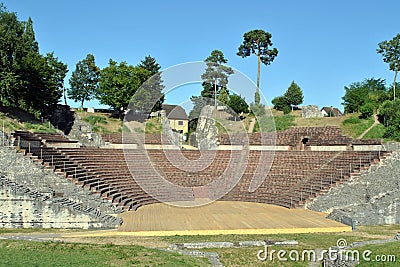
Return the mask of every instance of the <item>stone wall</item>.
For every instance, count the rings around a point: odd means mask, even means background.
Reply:
[[[307,106],[303,106],[302,109],[302,117],[305,118],[319,118],[323,117],[323,115],[319,109],[318,106],[314,105],[309,105]]]
[[[117,218],[115,214],[122,212],[122,208],[108,201],[104,200],[98,195],[75,185],[62,176],[54,173],[53,170],[47,170],[41,165],[34,163],[27,157],[11,148],[4,147],[0,147],[0,226],[11,228],[27,227],[56,228],[79,228],[83,229],[94,228],[114,228],[119,226],[122,222],[121,218]]]
[[[356,221],[356,225],[394,224],[400,223],[400,152],[393,152],[392,155],[383,160],[378,165],[373,165],[370,169],[350,178],[348,181],[333,188],[325,194],[316,198],[310,203],[306,207],[313,210],[327,212],[331,213],[331,217],[337,220],[344,216],[349,217]]]
[[[195,134],[197,147],[201,150],[217,149],[217,138],[218,130],[215,124],[215,120],[212,116],[213,110],[214,108],[208,105],[203,108],[199,117]]]
[[[92,126],[88,123],[82,120],[80,116],[76,113],[74,115],[74,120],[70,133],[68,134],[68,138],[79,141],[82,145],[99,147],[104,145],[104,141],[102,140],[101,135],[93,132],[92,130]]]

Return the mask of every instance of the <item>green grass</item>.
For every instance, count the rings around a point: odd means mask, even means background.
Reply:
[[[364,139],[379,139],[383,138],[384,132],[385,134],[386,129],[383,124],[378,124],[369,131],[363,138]]]
[[[344,134],[349,136],[353,138],[357,138],[374,123],[374,119],[372,117],[367,119],[360,119],[358,118],[358,114],[356,114],[352,115],[343,121],[341,127]]]
[[[263,116],[259,117],[254,127],[253,133],[254,132],[265,132],[280,131],[285,130],[294,125],[295,116],[291,115],[284,115],[282,116],[274,116],[276,117],[268,116]]]
[[[205,258],[195,258],[178,254],[132,245],[126,246],[109,244],[103,245],[62,243],[17,241],[4,240],[0,242],[0,266],[42,266],[40,267],[53,266],[147,266],[208,266],[209,264]]]
[[[383,266],[400,266],[399,242],[390,243],[379,245],[368,245],[359,249],[360,257],[360,264],[356,266],[374,266],[378,267]],[[365,250],[371,251],[371,255],[369,256],[367,260],[363,260],[362,255]],[[388,260],[390,259],[394,259],[396,261]]]

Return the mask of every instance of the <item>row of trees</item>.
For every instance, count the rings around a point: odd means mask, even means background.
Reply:
[[[231,108],[237,114],[249,112],[249,107],[244,98],[235,94],[231,95],[227,87],[229,76],[233,74],[233,70],[224,64],[228,62],[223,53],[218,50],[213,50],[210,56],[205,59],[207,67],[202,76],[203,81],[202,86],[201,96],[192,96],[191,100],[194,106],[193,110],[189,114],[189,118],[197,118],[203,106],[212,104],[217,108],[217,100]],[[271,48],[272,44],[272,35],[264,30],[256,29],[248,32],[243,35],[243,42],[238,48],[237,55],[245,58],[253,54],[257,56],[257,85],[253,103],[250,106],[250,111],[257,115],[261,115],[265,114],[265,108],[260,102],[260,70],[261,64],[270,65],[278,54],[277,48]]]
[[[20,21],[15,13],[7,11],[4,5],[0,3],[0,105],[7,106],[18,107],[39,117],[50,115],[63,95],[63,82],[67,72],[68,72],[67,65],[58,60],[53,53],[49,53],[43,56],[39,52],[39,46],[35,38],[35,33],[33,27],[33,22],[31,18],[26,21]]]
[[[126,110],[137,90],[152,76],[151,83],[152,87],[147,88],[152,95],[151,98],[155,95],[158,97],[152,110],[159,110],[164,100],[162,92],[163,87],[160,74],[161,66],[157,63],[155,57],[147,56],[136,66],[129,65],[125,61],[118,63],[110,58],[108,66],[102,69],[96,66],[93,54],[88,54],[85,59],[78,62],[69,81],[70,87],[67,91],[69,98],[80,103],[82,108],[85,101],[89,101],[95,98],[99,100],[101,104],[107,105],[120,112],[122,116],[122,111]]]
[[[388,41],[384,41],[378,44],[377,53],[382,55],[384,62],[389,63],[389,69],[395,72],[393,82],[390,86],[386,86],[385,80],[378,78],[370,78],[363,81],[353,83],[348,86],[345,86],[345,94],[342,98],[346,113],[350,113],[359,112],[361,118],[367,118],[377,113],[380,122],[386,127],[386,131],[383,137],[394,139],[400,142],[400,114],[398,94],[395,89],[399,87],[399,83],[396,81],[400,65],[400,33],[392,39]]]

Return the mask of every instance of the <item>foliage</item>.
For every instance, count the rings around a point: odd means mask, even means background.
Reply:
[[[400,99],[395,99],[397,100],[391,101],[388,100],[383,103],[379,109],[380,112],[379,115],[380,122],[384,124],[385,127],[386,125],[386,130],[384,136],[382,137],[393,139],[397,141],[400,141],[400,109],[398,108],[400,104]]]
[[[293,106],[297,106],[303,103],[303,99],[304,99],[302,91],[300,87],[299,87],[293,80],[291,84],[285,93],[283,97],[286,99],[288,105],[292,106],[292,110],[293,108]]]
[[[291,111],[291,110],[290,106],[284,106],[282,112],[283,110],[283,112],[285,115],[290,113]]]
[[[223,87],[225,90],[228,93],[226,89],[228,82],[229,75],[234,74],[233,69],[229,67],[224,65],[227,61],[224,56],[222,52],[218,50],[213,50],[210,56],[205,59],[205,64],[206,62],[207,67],[205,71],[201,76],[203,83],[203,89],[201,93],[203,97],[216,99],[220,92]]]
[[[345,119],[342,123],[345,125],[354,124],[358,124],[362,122],[360,118],[352,116],[352,117]]]
[[[254,103],[251,103],[250,105],[250,109],[253,114],[257,116],[262,116],[266,114],[265,106],[260,103],[258,104]]]
[[[288,101],[284,96],[279,96],[277,97],[276,97],[271,101],[274,106],[274,109],[281,111],[283,111],[285,107],[289,107],[289,109],[290,109]]]
[[[91,54],[87,54],[86,58],[78,62],[75,69],[72,73],[71,77],[69,80],[70,87],[67,91],[68,97],[75,101],[81,102],[81,107],[82,109],[85,101],[90,101],[95,97],[97,93],[100,73],[100,69],[96,65],[94,56]]]
[[[370,102],[366,102],[360,109],[360,113],[361,112],[360,118],[365,119],[372,116],[374,113],[374,104]]]
[[[149,55],[148,54],[137,66],[149,71],[152,76],[152,83],[153,87],[152,90],[155,90],[157,95],[161,93],[164,88],[162,84],[161,73],[160,71],[161,67],[156,61],[157,60]],[[162,104],[163,104],[165,100],[165,96],[163,93],[162,96],[157,101],[152,109],[152,111],[157,111],[162,109]]]
[[[249,109],[249,107],[247,103],[244,98],[239,95],[233,94],[230,98],[228,102],[228,106],[237,114],[244,113],[248,113]]]
[[[199,118],[201,113],[202,108],[208,105],[207,100],[206,98],[199,96],[193,96],[189,99],[191,100],[193,105],[193,109],[189,112],[188,118],[191,120]]]
[[[218,101],[224,104],[228,104],[229,100],[229,96],[227,90],[223,87],[220,91],[219,98],[218,96]]]
[[[39,47],[35,37],[33,26],[33,22],[31,18],[26,21],[19,21],[15,13],[8,12],[4,6],[0,4],[0,105],[6,106],[17,107],[36,115],[36,117],[47,116],[53,111],[62,95],[61,87],[67,71],[67,66],[61,62],[51,53],[44,56],[39,53]]]
[[[389,68],[390,70],[395,72],[393,86],[393,95],[395,95],[396,87],[396,80],[397,76],[400,66],[400,34],[398,34],[392,39],[388,41],[384,41],[378,44],[378,46],[377,53],[381,54],[384,62],[389,64]]]
[[[149,71],[141,67],[134,67],[124,62],[118,63],[110,58],[108,66],[101,70],[101,73],[99,81],[98,98],[102,104],[108,105],[120,113],[127,108],[133,97],[138,89],[151,75]],[[139,106],[140,106],[140,103],[135,103]]]
[[[260,63],[267,65],[271,64],[275,58],[278,54],[278,50],[275,48],[271,49],[269,48],[273,45],[271,39],[272,35],[270,33],[260,29],[255,29],[257,30],[252,30],[248,32],[243,35],[243,43],[239,46],[238,50],[237,55],[243,58],[247,57],[253,54],[257,55],[258,68],[257,77],[257,92],[259,91],[260,79]],[[260,103],[259,98],[255,97],[255,104],[257,105]]]
[[[360,112],[361,107],[368,102],[373,103],[375,111],[382,102],[388,99],[388,94],[387,90],[385,86],[385,80],[381,79],[369,78],[371,79],[366,79],[362,82],[356,82],[344,87],[345,91],[345,95],[342,97],[345,113],[349,113]]]

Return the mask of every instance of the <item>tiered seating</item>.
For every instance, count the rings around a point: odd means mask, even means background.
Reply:
[[[123,137],[122,133],[113,133],[111,134],[102,134],[102,137],[103,141],[115,144],[122,144],[123,142],[127,143],[135,143],[137,139],[141,141],[139,142],[143,142],[143,138],[145,144],[154,144],[158,145],[161,144],[165,144],[169,145],[174,143],[165,136],[160,135],[162,134],[151,134],[139,135],[133,138],[134,137],[129,137],[130,133],[126,133],[126,137]]]
[[[206,151],[176,150],[161,150],[153,149],[145,151],[135,150],[88,148],[66,148],[56,149],[47,147],[41,143],[38,136],[23,132],[15,134],[20,138],[21,147],[42,161],[78,184],[98,193],[104,197],[129,209],[134,210],[143,205],[158,202],[161,198],[171,201],[190,200],[195,197],[196,188],[202,188],[218,183],[221,188],[228,187],[237,173],[244,173],[230,192],[222,197],[223,200],[258,202],[274,204],[290,208],[299,206],[363,169],[387,155],[379,151],[322,151],[300,150],[275,151],[272,158],[271,152],[252,150],[247,152],[247,164],[240,166],[240,157],[243,151],[227,150]],[[309,127],[293,128],[277,133],[277,144],[287,145],[295,147],[303,138],[308,137],[308,144],[321,145],[364,143],[342,135],[338,127]],[[260,186],[253,192],[248,191],[254,177],[260,167],[271,166],[270,171],[261,170],[265,177]],[[250,134],[250,144],[260,144],[274,140],[274,134],[268,133]],[[156,178],[152,173],[157,173],[164,179],[175,185],[191,189],[192,191],[182,190],[171,196],[164,183]],[[150,177],[144,182],[158,193],[157,197],[149,195],[142,187],[143,179],[140,183],[132,177]],[[146,141],[160,143],[160,135],[146,135]],[[245,139],[244,135],[234,135],[230,143],[240,143]],[[216,192],[206,192],[210,198],[216,197]],[[366,141],[368,145],[377,141]],[[227,143],[222,135],[222,142]]]
[[[292,127],[286,130],[273,133],[229,134],[223,134],[219,135],[219,143],[222,145],[240,145],[248,143],[251,145],[267,145],[290,146],[293,148],[297,147],[302,142],[308,146],[326,146],[339,145],[362,144],[360,145],[369,144],[380,144],[381,140],[353,140],[349,137],[342,134],[341,129],[337,127],[332,126],[330,127]]]

